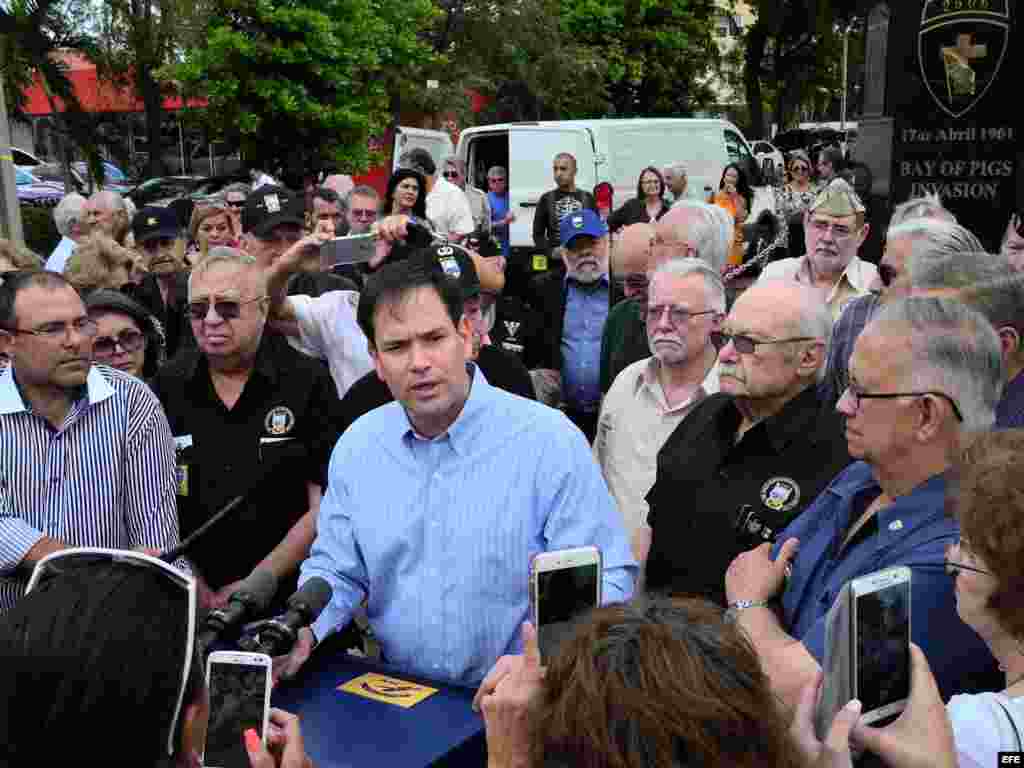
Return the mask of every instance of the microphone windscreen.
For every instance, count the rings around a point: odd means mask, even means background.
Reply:
[[[288,600],[289,607],[294,608],[301,604],[306,606],[312,619],[317,618],[330,601],[333,594],[332,588],[328,582],[320,577],[313,577],[304,583],[300,589]]]

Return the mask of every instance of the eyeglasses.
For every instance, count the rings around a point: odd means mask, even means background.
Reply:
[[[443,174],[444,178],[449,179],[455,179],[459,178],[459,173],[456,171],[445,171]]]
[[[995,576],[991,572],[963,562],[949,560],[948,558],[943,562],[948,574],[955,574],[958,570],[963,570],[990,576]],[[965,559],[969,560],[973,562],[974,558],[967,540],[961,536],[956,539],[952,546],[956,548],[958,556],[966,554]]]
[[[836,224],[819,219],[811,219],[811,227],[821,236],[831,233],[832,237],[837,241],[843,241],[851,237],[855,232],[848,226],[840,224]]]
[[[674,327],[679,327],[685,324],[691,319],[698,316],[712,314],[719,314],[717,310],[708,310],[693,312],[683,307],[668,305],[648,305],[646,316],[646,321],[649,326],[656,325],[658,321],[662,318],[665,312],[668,311],[669,321]]]
[[[62,339],[67,337],[69,329],[73,329],[77,333],[87,337],[94,337],[98,332],[98,327],[95,321],[88,317],[80,317],[70,323],[60,321],[56,321],[43,324],[33,329],[8,328],[3,330],[10,334],[17,335],[32,335],[50,340]]]
[[[119,346],[124,352],[136,352],[145,345],[145,335],[139,331],[127,328],[115,337],[106,336],[97,338],[94,342],[93,348],[95,357],[107,358],[114,355]]]
[[[268,298],[264,296],[258,296],[247,300],[218,300],[213,303],[213,308],[217,316],[223,320],[237,319],[241,313],[241,306]],[[206,319],[210,310],[211,302],[204,300],[189,303],[187,308],[192,321],[202,321]]]
[[[225,202],[228,206],[232,208],[240,209],[244,207],[245,201],[243,200],[229,200]]]
[[[176,728],[193,662],[196,614],[197,610],[197,590],[195,580],[171,565],[151,556],[136,551],[93,548],[71,548],[52,553],[38,562],[30,578],[26,591],[27,593],[49,580],[80,568],[106,563],[114,563],[137,566],[151,571],[167,578],[169,582],[184,589],[188,603],[188,626],[186,636],[185,661],[183,667],[182,678],[167,738],[167,755],[174,754]]]
[[[894,399],[904,397],[922,397],[927,396],[940,397],[948,401],[958,421],[963,422],[962,413],[956,401],[950,396],[944,392],[931,390],[927,391],[915,391],[884,393],[867,393],[860,390],[856,383],[851,380],[847,380],[846,385],[840,397],[849,397],[850,405],[854,413],[858,412],[862,400],[877,399]]]
[[[353,218],[361,220],[372,220],[376,218],[377,212],[375,209],[358,209],[354,208],[350,210],[350,212]]]
[[[804,341],[820,341],[815,337],[792,337],[784,339],[775,339],[765,340],[755,339],[749,336],[740,334],[730,334],[719,331],[714,331],[709,334],[709,338],[712,344],[718,350],[722,350],[731,340],[737,353],[742,354],[753,354],[758,346],[768,344],[777,344]]]

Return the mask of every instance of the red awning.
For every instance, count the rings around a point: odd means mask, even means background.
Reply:
[[[131,86],[121,88],[109,82],[99,80],[95,65],[78,52],[62,52],[60,57],[67,67],[67,73],[83,109],[90,112],[144,112],[144,105]],[[25,111],[28,115],[38,116],[49,115],[52,110],[36,73],[33,85],[25,91],[26,100]],[[162,104],[164,110],[175,111],[184,108],[183,100],[176,95],[165,97]],[[193,99],[188,102],[188,107],[205,107],[205,99]],[[62,102],[57,99],[58,109],[64,108]]]

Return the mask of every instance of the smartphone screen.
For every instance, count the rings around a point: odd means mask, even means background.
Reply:
[[[561,569],[537,572],[537,599],[538,643],[542,659],[547,659],[554,655],[563,639],[571,633],[578,618],[597,605],[600,574],[599,564],[595,562]]]
[[[320,255],[322,268],[329,269],[337,266],[357,264],[369,262],[376,252],[376,240],[370,235],[356,235],[354,236],[340,237],[329,240],[322,244]]]
[[[910,657],[909,653],[910,631],[909,609],[910,593],[910,581],[902,581],[856,597],[856,652],[857,656],[856,679],[856,694],[862,703],[864,713],[890,706],[908,697],[910,685]]]
[[[247,729],[254,728],[262,739],[267,683],[270,667],[266,666],[232,663],[210,663],[208,685],[210,701],[210,716],[203,764],[212,768],[249,768],[250,762],[245,748],[243,734]]]

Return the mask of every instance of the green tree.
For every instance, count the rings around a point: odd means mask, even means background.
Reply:
[[[79,31],[76,20],[82,4],[63,0],[12,0],[8,5],[0,9],[0,81],[8,97],[12,117],[24,120],[25,90],[32,86],[35,78],[43,90],[51,108],[61,162],[64,168],[66,189],[74,189],[69,165],[78,151],[85,159],[94,178],[102,182],[104,175],[93,118],[81,106],[59,54],[62,49],[75,49],[87,54],[94,53],[95,45],[92,37]]]
[[[186,94],[206,97],[210,102],[203,119],[211,133],[241,147],[249,165],[268,169],[305,170],[331,164],[348,171],[362,170],[370,162],[368,140],[388,122],[391,105],[386,83],[396,72],[413,71],[430,60],[430,48],[417,34],[434,14],[429,0],[307,0],[306,5],[279,5],[268,0],[219,0],[203,45],[186,51],[183,62],[166,70],[181,83]]]

